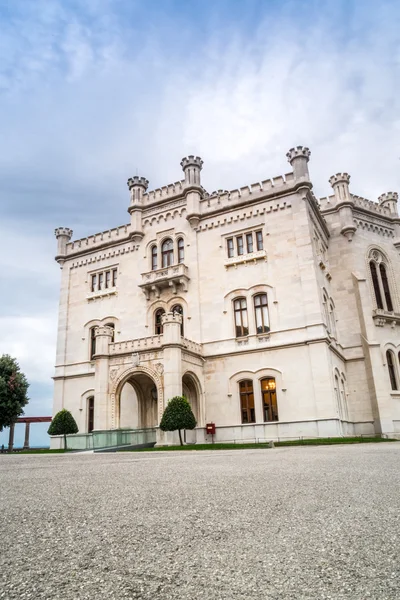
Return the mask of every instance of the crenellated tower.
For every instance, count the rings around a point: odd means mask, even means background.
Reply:
[[[127,183],[130,193],[130,204],[128,211],[131,216],[131,223],[132,231],[130,235],[131,239],[135,242],[140,242],[144,235],[142,222],[143,200],[143,196],[147,189],[150,181],[143,177],[135,176],[128,179]]]
[[[311,154],[311,152],[308,147],[299,146],[289,149],[286,155],[288,160],[292,167],[295,179],[301,181],[310,181],[308,166],[309,159]]]
[[[198,225],[200,217],[200,201],[202,194],[202,190],[200,173],[202,169],[203,163],[202,158],[191,155],[183,158],[180,164],[184,172],[185,178],[184,184],[185,188],[185,194],[187,202],[187,218],[191,226],[195,227]]]
[[[64,227],[60,227],[55,229],[55,235],[57,239],[57,254],[55,259],[61,266],[65,259],[66,253],[66,249],[67,243],[71,240],[73,233],[71,229]]]
[[[398,198],[398,192],[388,192],[379,196],[378,201],[380,206],[389,209],[394,216],[398,216],[398,210],[397,206]]]
[[[329,182],[334,192],[336,205],[339,210],[339,212],[341,227],[340,233],[346,237],[349,242],[352,241],[356,228],[353,218],[353,211],[354,203],[349,189],[350,175],[347,173],[338,173],[330,177]]]

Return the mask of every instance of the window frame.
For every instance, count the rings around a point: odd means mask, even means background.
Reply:
[[[254,314],[256,333],[258,335],[265,334],[270,332],[270,321],[269,317],[268,296],[266,292],[259,292],[253,296],[253,304]],[[257,300],[265,297],[265,305],[260,300],[260,304],[256,304]],[[258,324],[258,317],[259,313],[261,316],[261,325]],[[267,323],[263,322],[265,321],[265,312],[266,314],[266,319]],[[259,328],[263,329],[259,332]]]
[[[160,307],[160,308],[156,309],[154,313],[154,335],[163,335],[163,331],[162,316],[166,312],[165,309]],[[158,318],[158,314],[159,316],[159,321]]]
[[[259,380],[260,384],[262,400],[263,413],[263,417],[264,423],[275,422],[279,422],[279,416],[277,396],[277,387],[276,378],[268,375]],[[274,381],[274,387],[263,389],[263,382],[268,381]],[[268,405],[265,400],[266,395],[269,399]]]
[[[263,231],[261,230],[257,230],[256,232],[255,230],[256,238],[256,245],[257,251],[259,251],[264,250],[263,235]]]
[[[152,271],[157,270],[158,262],[158,251],[156,243],[151,246],[151,269]]]
[[[396,371],[395,360],[395,356],[392,350],[388,349],[386,352],[386,360],[390,383],[392,392],[399,390],[398,380],[398,376]]]
[[[247,255],[253,253],[254,249],[253,240],[253,233],[251,232],[245,234]]]
[[[177,241],[177,250],[178,264],[183,264],[184,262],[185,247],[184,243],[184,239],[181,237],[179,237]]]
[[[244,246],[243,235],[240,235],[236,236],[236,244],[237,256],[243,256],[244,254]]]
[[[245,379],[238,382],[239,390],[240,411],[242,424],[252,424],[256,423],[255,407],[255,403],[254,386],[253,380],[249,379]],[[250,384],[250,386],[246,386],[246,384]],[[252,395],[252,401],[250,397],[251,397]]]
[[[227,241],[227,252],[228,258],[232,258],[235,256],[234,251],[234,238],[232,237],[228,238],[227,237],[226,243]]]
[[[87,400],[87,427],[88,433],[91,433],[94,429],[94,405],[95,401],[94,396],[90,396]]]
[[[235,338],[245,337],[249,337],[249,324],[247,302],[247,298],[243,296],[233,299],[234,324],[235,326]],[[238,319],[237,315],[239,315],[240,324],[238,323]],[[244,301],[244,306],[241,305]],[[238,306],[237,303],[241,303]]]
[[[168,268],[168,267],[173,265],[174,263],[174,246],[173,241],[171,238],[167,238],[162,242],[161,247],[162,268]],[[167,250],[166,248],[167,243],[169,246]]]
[[[184,337],[184,312],[183,307],[182,305],[178,303],[171,308],[171,312],[174,313],[180,314],[182,317],[182,321],[180,329],[181,335],[181,337]]]
[[[96,354],[96,341],[95,330],[97,326],[96,324],[96,326],[92,326],[90,329],[90,340],[89,351],[90,361],[93,361]]]

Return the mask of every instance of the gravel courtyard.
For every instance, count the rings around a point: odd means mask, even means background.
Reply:
[[[0,483],[2,550],[0,554],[0,598],[13,599],[181,599],[323,599],[380,600],[400,598],[400,443],[321,447],[308,447],[216,452],[130,453],[86,455],[0,456]]]

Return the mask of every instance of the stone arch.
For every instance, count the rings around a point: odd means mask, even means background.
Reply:
[[[204,424],[203,390],[199,379],[197,375],[192,370],[188,369],[189,370],[184,371],[182,378],[182,384],[187,385],[188,380],[195,391],[197,407],[197,415],[195,414],[197,421],[197,426],[203,426]]]
[[[111,393],[111,428],[115,429],[119,423],[120,412],[120,394],[124,385],[130,378],[136,374],[144,374],[154,381],[157,389],[158,415],[158,421],[160,421],[164,410],[164,400],[162,376],[157,371],[141,365],[140,365],[126,369],[116,379],[113,385]]]

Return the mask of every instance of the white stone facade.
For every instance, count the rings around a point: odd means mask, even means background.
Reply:
[[[329,179],[335,194],[319,200],[314,196],[308,170],[309,149],[300,147],[288,151],[291,173],[235,190],[207,193],[201,184],[202,159],[190,156],[182,160],[184,180],[147,193],[148,180],[136,176],[128,180],[131,223],[73,242],[71,229],[57,228],[58,250],[56,258],[62,269],[54,400],[54,414],[64,406],[73,412],[80,431],[157,427],[168,398],[184,393],[190,400],[198,422],[197,430],[187,433],[187,440],[208,441],[205,423],[216,423],[216,440],[248,440],[400,432],[400,224],[395,193],[383,194],[376,203],[351,194],[348,174],[338,174]],[[159,434],[159,442],[173,439]]]

